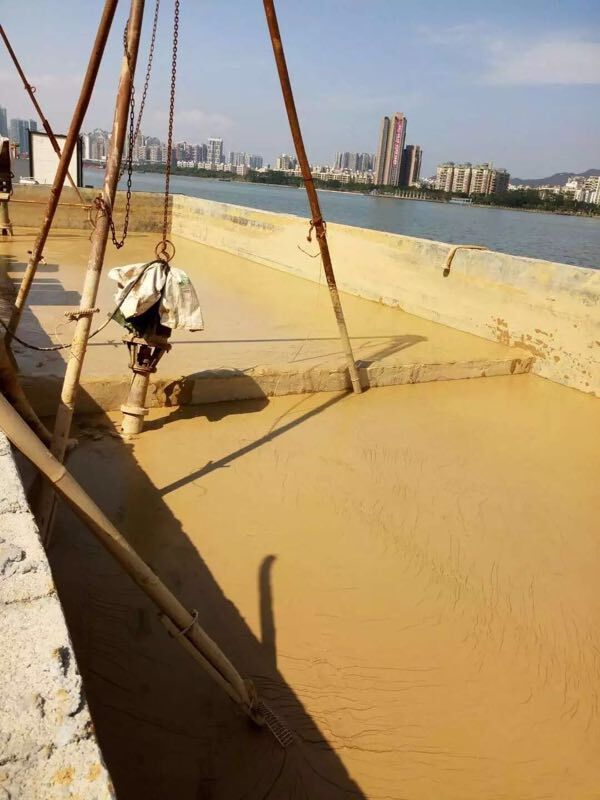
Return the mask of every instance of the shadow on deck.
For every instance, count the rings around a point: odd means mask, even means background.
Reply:
[[[264,699],[294,732],[297,742],[284,751],[267,731],[253,728],[243,715],[166,633],[149,601],[66,507],[62,507],[49,557],[75,647],[99,741],[120,800],[164,800],[168,797],[182,800],[288,798],[364,798],[322,732],[277,668],[276,627],[271,572],[276,556],[267,552],[256,568],[262,637],[255,636],[236,607],[229,601],[161,495],[136,462],[129,445],[109,434],[104,421],[72,457],[71,467],[86,488],[142,556],[190,609],[198,609],[200,623],[224,650],[243,675],[253,679]],[[252,413],[265,405],[261,400],[237,405],[237,410]],[[338,395],[309,413],[313,417],[344,398]],[[235,560],[236,538],[244,532],[232,530],[227,547]],[[201,506],[197,517],[199,529],[203,525]],[[288,425],[270,435],[285,433]],[[188,477],[194,481],[203,470]],[[302,423],[302,416],[289,425]],[[230,501],[235,502],[235,486]]]

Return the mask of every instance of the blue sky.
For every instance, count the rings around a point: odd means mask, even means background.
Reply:
[[[522,178],[600,166],[600,2],[596,0],[419,0],[278,0],[281,29],[309,155],[313,163],[330,163],[336,150],[375,151],[380,117],[401,110],[408,118],[407,142],[423,145],[425,175],[432,173],[437,162],[448,160],[492,161]],[[291,145],[260,0],[181,0],[180,60],[175,138],[201,142],[209,136],[224,136],[226,149],[256,151],[272,162],[278,152],[290,152]],[[0,0],[3,24],[55,130],[64,132],[76,98],[103,3],[95,0],[28,0],[24,14],[10,0]],[[158,46],[143,133],[165,137],[170,53],[172,0],[162,0]],[[110,127],[121,52],[121,37],[129,3],[121,0],[97,89],[84,128]],[[5,51],[0,51],[0,104],[8,108],[9,116],[34,116]],[[154,0],[148,0],[144,38],[138,70],[144,65]]]

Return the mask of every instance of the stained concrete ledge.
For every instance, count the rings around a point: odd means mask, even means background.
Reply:
[[[114,797],[110,779],[101,757],[83,691],[82,683],[49,566],[30,512],[7,438],[0,432],[0,640],[3,644],[0,655],[0,799],[5,800],[107,800]]]
[[[167,406],[323,391],[339,391],[350,387],[327,287],[176,236],[177,264],[188,272],[198,292],[205,319],[204,332],[174,331],[172,350],[161,360],[149,401],[151,406]],[[492,342],[369,300],[344,294],[342,300],[355,358],[361,366],[363,386],[373,387],[529,372],[534,356],[527,350]],[[79,304],[82,276],[89,247],[87,234],[74,230],[55,230],[46,245],[46,260],[35,279],[19,332],[24,340],[43,347],[71,341],[72,329],[65,323],[65,314]],[[113,322],[91,340],[85,358],[78,412],[118,410],[126,398],[130,380],[127,351],[121,341],[125,330]],[[38,352],[15,343],[14,348],[25,388],[39,414],[54,415],[65,369],[66,350]],[[20,231],[10,240],[0,242],[0,270],[5,269],[6,303],[20,278],[33,231]],[[123,252],[108,249],[105,270],[118,264],[144,262],[153,251],[156,237],[145,233],[130,234]],[[103,276],[97,301],[102,311],[92,325],[97,328],[114,305],[114,283]]]
[[[347,371],[341,366],[326,368],[299,368],[289,364],[280,367],[258,368],[245,371],[230,369],[207,370],[193,375],[155,378],[151,383],[147,398],[147,407],[156,408],[253,399],[296,394],[342,391],[351,387]],[[519,357],[509,358],[479,359],[440,363],[404,364],[376,363],[358,367],[363,388],[369,388],[441,381],[522,374],[530,371],[534,358],[526,355]],[[117,411],[126,401],[130,385],[129,376],[116,375],[83,379],[77,403],[77,412],[82,414],[100,411]],[[62,375],[22,376],[22,384],[36,412],[41,416],[50,416],[55,413],[63,383]]]
[[[536,357],[533,371],[540,376],[585,392],[600,395],[600,269],[584,268],[490,251],[459,249],[448,276],[444,278],[444,266],[452,244],[332,223],[327,228],[338,285],[342,291],[403,310],[409,314],[496,342],[523,348]],[[171,234],[234,254],[279,271],[320,282],[320,260],[307,258],[301,243],[305,240],[308,221],[296,216],[253,209],[176,194],[173,201]]]

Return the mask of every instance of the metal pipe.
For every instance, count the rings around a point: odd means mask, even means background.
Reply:
[[[56,205],[59,207],[66,207],[81,208],[85,210],[89,210],[93,208],[93,204],[69,203],[60,202]],[[11,199],[11,203],[23,204],[27,204],[46,205],[46,201],[25,200],[19,199],[15,199],[13,196]]]
[[[294,99],[273,0],[263,0],[266,17],[284,101],[293,140],[308,198],[312,216],[311,225],[315,230],[328,287],[341,341],[346,359],[352,387],[355,393],[360,393],[362,389],[348,334],[340,298],[337,287],[327,240],[326,226],[321,213],[320,205],[306,153]]]
[[[85,311],[95,306],[98,288],[110,229],[110,221],[120,173],[120,168],[130,110],[130,101],[138,54],[145,0],[131,0],[126,42],[126,51],[123,56],[115,107],[115,111],[102,193],[103,208],[110,211],[99,214],[91,239],[91,248],[80,301],[80,310]],[[85,356],[92,319],[90,314],[83,314],[77,321],[70,349],[62,391],[55,422],[51,452],[62,462],[65,456],[79,382]],[[41,492],[37,508],[37,517],[43,541],[48,543],[53,520],[56,498],[50,486]]]
[[[462,249],[467,250],[486,250],[490,249],[485,246],[474,244],[461,244],[452,246],[447,255],[443,269],[443,276],[448,277],[450,273],[452,263],[457,252]]]
[[[189,650],[192,645],[202,656],[210,673],[232,698],[236,700],[253,719],[260,723],[260,718],[254,710],[258,702],[256,691],[252,683],[243,679],[227,657],[196,621],[196,615],[192,615],[142,559],[63,465],[39,440],[4,397],[0,394],[0,426],[15,447],[41,472],[105,548],[110,552],[144,593],[149,597],[170,621],[169,630]]]
[[[2,25],[0,25],[0,34],[10,55],[22,81],[25,89],[31,100],[49,139],[58,158],[60,159],[61,153],[56,137],[35,96],[36,88],[29,84],[13,49],[10,43]],[[73,179],[69,171],[67,171],[66,177],[82,202],[83,200],[76,183]]]
[[[90,100],[116,9],[118,0],[105,0],[104,10],[101,18],[78,100],[60,158],[48,201],[44,221],[37,237],[20,286],[9,324],[10,332],[15,333],[18,327],[30,288],[33,282],[54,217],[71,159]],[[11,334],[6,333],[6,346],[10,348]]]
[[[7,199],[0,199],[0,235],[13,235],[13,229],[9,214],[8,201]]]
[[[145,405],[150,376],[149,373],[134,372],[126,403],[121,406],[121,410],[123,414],[122,427],[122,431],[126,436],[139,434],[143,431],[144,420],[148,413],[148,410]]]

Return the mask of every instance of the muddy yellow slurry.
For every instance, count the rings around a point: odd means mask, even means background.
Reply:
[[[178,251],[173,264],[188,272],[200,296],[206,327],[205,332],[174,331],[173,342],[177,345],[162,362],[159,377],[179,378],[221,368],[248,371],[259,367],[276,368],[291,364],[300,369],[324,367],[334,369],[345,363],[324,277],[318,284],[179,237],[173,237]],[[375,362],[384,365],[438,365],[442,374],[444,365],[476,363],[491,372],[497,364],[530,357],[527,351],[498,344],[358,297],[343,295],[344,307],[356,357],[368,364]],[[65,322],[65,313],[78,308],[89,251],[88,231],[55,230],[45,248],[46,263],[39,267],[19,331],[23,338],[40,346],[70,342],[73,328]],[[83,379],[118,379],[127,373],[128,356],[122,341],[125,330],[114,321],[89,343]],[[108,249],[98,297],[101,312],[94,320],[95,329],[114,308],[115,283],[105,276],[112,266],[149,261],[154,256],[157,234],[131,233],[123,250]],[[21,231],[14,237],[0,242],[0,290],[3,271],[15,282],[20,282],[34,235],[33,231]],[[17,343],[15,349],[23,374],[34,377],[64,374],[65,352],[43,353],[27,350]]]
[[[360,397],[326,394],[152,412],[145,434],[129,445],[112,435],[112,421],[105,417],[81,419],[81,446],[70,461],[74,471],[133,544],[190,608],[297,735],[298,743],[284,753],[267,735],[255,731],[166,634],[146,600],[66,510],[62,511],[50,556],[75,642],[99,736],[120,800],[131,798],[407,798],[411,800],[596,799],[600,785],[598,694],[600,627],[599,467],[600,407],[595,399],[530,375],[375,389]]]

